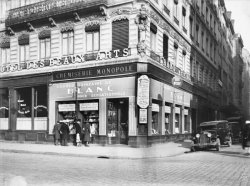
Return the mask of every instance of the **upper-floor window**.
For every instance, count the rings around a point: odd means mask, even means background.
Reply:
[[[40,49],[40,59],[47,59],[51,57],[51,31],[49,30],[44,30],[40,32],[38,36],[39,37]]]
[[[122,19],[124,20],[120,20],[114,21],[112,23],[112,48],[113,50],[120,49],[128,48],[129,44],[129,23],[128,19]]]
[[[178,0],[174,0],[173,14],[176,19],[178,19]]]
[[[186,25],[186,10],[183,6],[182,8],[182,25],[185,29]]]
[[[85,27],[86,37],[86,48],[87,52],[92,52],[99,51],[100,47],[100,26],[98,25],[91,25],[93,26],[89,26]]]
[[[193,36],[193,18],[191,16],[189,20],[190,22],[189,21],[190,26],[189,24],[190,29],[189,32],[190,30],[190,35]]]
[[[206,7],[206,20],[208,24],[209,20],[207,19],[209,19],[208,14],[208,7]]]
[[[204,14],[203,10],[204,6],[204,0],[201,0],[201,12],[203,16]]]
[[[23,34],[18,37],[19,51],[19,58],[20,62],[25,62],[29,60],[29,35],[27,34]]]
[[[174,65],[177,66],[178,62],[178,45],[175,41],[174,44],[174,52],[173,57],[174,61]]]
[[[151,22],[150,27],[150,46],[151,50],[156,51],[156,39],[157,27],[153,24]]]
[[[186,71],[186,65],[187,67],[186,60],[186,52],[184,49],[182,52],[182,69],[185,73]]]
[[[64,56],[69,55],[75,54],[74,53],[74,32],[75,31],[72,30],[68,31],[62,32],[62,52]]]
[[[40,39],[40,59],[47,59],[51,57],[51,39],[49,38],[43,38],[45,39]]]
[[[10,62],[10,47],[1,47],[0,50],[1,48],[0,52],[1,56],[0,61],[1,59],[0,64],[1,65],[3,65]]]
[[[199,43],[199,33],[200,35],[199,30],[199,25],[196,25],[196,41],[198,45]]]
[[[166,61],[168,60],[168,43],[169,39],[167,35],[165,33],[163,36],[163,56]]]

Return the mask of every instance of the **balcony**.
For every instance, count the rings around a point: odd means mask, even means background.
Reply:
[[[57,16],[61,14],[65,14],[71,12],[79,11],[88,8],[96,9],[96,10],[100,11],[100,6],[102,5],[107,6],[108,2],[108,0],[99,0],[71,1],[62,1],[46,0],[48,1],[43,1],[25,6],[9,10],[8,12],[8,16],[5,22],[7,27],[14,25],[19,24],[26,22],[35,21],[33,20],[48,18],[53,16]]]

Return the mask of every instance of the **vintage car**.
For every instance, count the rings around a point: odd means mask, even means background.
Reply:
[[[191,151],[195,151],[199,149],[206,149],[215,148],[218,152],[220,149],[221,145],[224,145],[231,146],[232,142],[231,133],[230,128],[228,124],[228,121],[224,120],[221,120],[217,121],[210,121],[201,123],[199,128],[197,132],[193,135],[192,140],[191,147]]]

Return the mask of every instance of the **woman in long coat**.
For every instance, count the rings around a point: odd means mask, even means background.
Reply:
[[[250,155],[250,123],[246,123],[244,127],[243,126],[242,139],[243,137],[242,141],[242,145],[243,149],[246,149],[247,151],[247,155]]]
[[[90,139],[91,141],[90,134],[90,124],[88,122],[85,124],[84,133],[84,138],[85,146],[88,146]]]
[[[59,144],[60,136],[60,129],[61,125],[59,121],[54,125],[53,131],[54,137],[54,144],[57,145]]]

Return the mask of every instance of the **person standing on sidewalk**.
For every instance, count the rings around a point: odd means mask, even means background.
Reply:
[[[54,126],[53,130],[54,138],[54,143],[55,145],[59,145],[60,135],[60,131],[61,125],[59,121],[57,121],[57,122]]]
[[[84,134],[84,140],[85,146],[87,146],[88,148],[89,144],[90,139],[91,141],[90,134],[90,123],[87,122],[85,125],[84,130],[83,128]]]
[[[67,142],[69,133],[69,128],[67,124],[63,122],[62,122],[60,130],[61,134],[62,142],[62,146],[67,146],[68,144],[68,140]]]
[[[250,155],[250,122],[247,121],[244,127],[243,126],[242,137],[242,146],[244,150],[245,148],[247,152],[246,155]]]
[[[76,146],[80,146],[81,142],[81,138],[82,134],[80,133],[82,133],[81,126],[80,127],[81,120],[79,119],[78,118],[74,124],[75,124],[76,133],[76,137],[75,142],[76,140]]]

